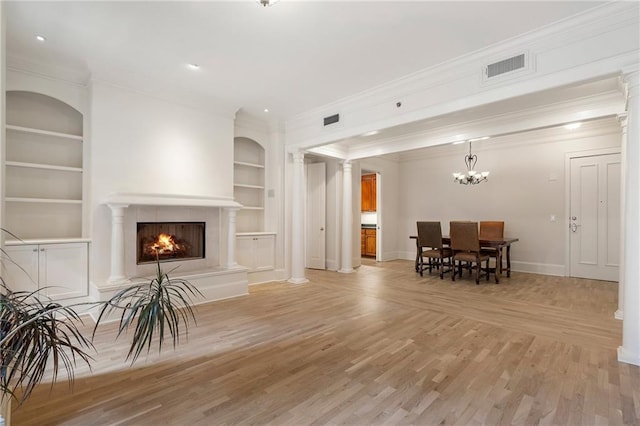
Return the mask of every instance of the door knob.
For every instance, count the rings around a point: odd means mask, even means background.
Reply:
[[[577,230],[578,225],[576,223],[572,223],[570,226],[571,231],[575,233]]]
[[[320,231],[324,231],[324,227],[322,227],[321,226]]]
[[[573,221],[577,220],[577,217],[576,216],[572,216],[571,219],[571,220],[575,220]]]

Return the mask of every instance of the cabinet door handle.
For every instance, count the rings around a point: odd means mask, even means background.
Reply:
[[[37,249],[33,249],[33,252],[37,252],[39,250]]]
[[[46,250],[43,248],[41,248],[40,251],[43,252]]]

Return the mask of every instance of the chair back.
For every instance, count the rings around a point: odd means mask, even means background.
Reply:
[[[418,241],[418,245],[421,247],[428,247],[436,249],[442,249],[442,235],[441,226],[440,222],[432,221],[417,221]]]
[[[479,221],[479,238],[489,240],[498,240],[504,237],[504,221]]]
[[[450,224],[450,237],[452,250],[456,251],[479,252],[480,248],[479,241],[478,226],[478,222],[458,221],[452,221]]]

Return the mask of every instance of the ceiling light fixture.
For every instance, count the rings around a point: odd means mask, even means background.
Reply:
[[[270,6],[276,3],[279,0],[258,0],[258,1],[261,5],[265,7]]]
[[[487,180],[487,178],[490,172],[486,171],[480,173],[473,170],[477,161],[477,156],[472,154],[471,149],[471,141],[469,141],[469,154],[465,155],[464,161],[467,167],[467,173],[453,173],[454,182],[461,184],[468,185],[470,184],[475,185]]]
[[[190,63],[187,65],[189,69],[196,70],[197,70],[201,67],[198,64]]]
[[[266,107],[264,110],[265,113],[268,113],[269,111],[268,107],[267,109]]]
[[[42,42],[46,41],[46,37],[45,37],[41,35],[36,35],[36,40],[40,42]]]
[[[372,130],[374,131],[370,131],[363,134],[361,136],[365,137],[368,136],[372,136],[377,134],[380,132],[377,130]]]

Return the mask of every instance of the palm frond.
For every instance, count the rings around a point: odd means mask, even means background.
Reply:
[[[118,332],[118,337],[133,327],[132,342],[127,355],[133,364],[145,350],[149,353],[156,337],[159,351],[163,349],[164,340],[170,336],[174,349],[179,342],[182,326],[186,337],[190,322],[196,323],[192,300],[197,297],[202,297],[202,293],[186,279],[170,279],[168,274],[162,271],[158,262],[156,276],[148,282],[135,283],[118,292],[102,306],[96,326],[101,319],[110,315],[117,311],[121,310]]]

